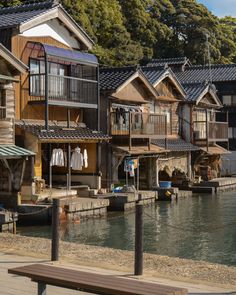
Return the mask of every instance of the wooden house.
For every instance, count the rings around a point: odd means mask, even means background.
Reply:
[[[34,153],[31,152],[21,147],[15,145],[15,93],[13,84],[21,82],[15,77],[27,71],[27,66],[24,64],[13,55],[0,43],[0,202],[6,207],[16,207],[17,203],[17,195],[20,190],[22,185],[29,179],[32,179],[32,164]],[[27,174],[25,172],[27,168]]]
[[[185,175],[180,182],[186,181],[192,177],[191,152],[199,149],[199,148],[183,138],[181,132],[181,124],[180,115],[182,106],[185,102],[187,93],[171,69],[165,66],[165,60],[161,60],[160,65],[156,66],[155,63],[145,67],[142,67],[142,70],[157,92],[157,99],[152,107],[155,114],[165,114],[167,118],[167,137],[165,140],[161,139],[153,139],[151,143],[161,148],[165,148],[167,152],[159,157],[158,160],[159,180],[171,180],[175,181],[172,176],[178,174]],[[176,61],[175,67],[179,66],[180,61]]]
[[[181,103],[181,107],[179,112],[180,124],[180,134],[183,139],[199,147],[201,151],[199,155],[197,152],[192,152],[192,166],[197,167],[196,158],[199,163],[204,159],[204,162],[210,164],[207,166],[216,166],[211,162],[217,159],[229,154],[227,150],[229,141],[228,137],[228,116],[224,111],[222,101],[220,101],[221,93],[217,90],[220,89],[222,84],[225,85],[225,91],[227,88],[226,80],[232,84],[235,77],[235,71],[236,67],[232,65],[213,65],[209,71],[209,66],[192,66],[190,62],[187,58],[168,58],[166,59],[158,59],[150,62],[147,66],[152,67],[156,66],[156,67],[165,65],[173,70],[178,80],[182,85],[186,93],[185,101]],[[218,167],[217,173],[213,172],[214,176],[220,175]]]
[[[167,132],[167,117],[165,113],[153,113],[153,105],[157,98],[157,93],[140,68],[136,67],[119,67],[117,68],[102,68],[100,71],[101,93],[101,127],[104,132],[109,134],[112,138],[111,143],[103,153],[107,155],[103,159],[103,176],[105,185],[114,183],[127,184],[134,184],[136,188],[150,188],[157,185],[158,173],[156,169],[156,161],[160,154],[166,149],[158,147],[152,143],[152,139],[165,139]],[[134,171],[129,174],[128,166],[132,159],[135,163]]]
[[[193,161],[195,173],[206,180],[213,178],[219,177],[221,174],[220,159],[221,155],[229,154],[228,150],[227,150],[218,144],[223,142],[228,143],[228,121],[217,121],[216,118],[217,114],[222,107],[222,105],[217,95],[215,86],[210,83],[190,83],[186,84],[183,84],[185,90],[187,94],[186,99],[186,103],[182,105],[181,120],[182,136],[188,141],[200,147],[201,153],[194,156]]]
[[[8,8],[0,8],[0,39],[15,55],[29,67],[29,72],[20,75],[20,84],[15,87],[16,97],[16,140],[30,150],[36,153],[34,168],[36,178],[45,180],[50,187],[55,186],[78,185],[85,184],[93,188],[100,188],[100,180],[101,144],[107,141],[109,137],[99,132],[99,107],[100,103],[99,94],[99,88],[98,61],[96,56],[87,52],[93,47],[93,41],[87,34],[71,17],[57,1],[46,1]],[[71,157],[75,151],[82,160],[83,155],[88,160],[83,162],[82,167],[75,167],[71,170]],[[60,149],[61,156],[63,160],[59,165],[51,162],[52,156],[56,149]]]

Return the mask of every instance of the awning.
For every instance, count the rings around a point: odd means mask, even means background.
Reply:
[[[36,154],[32,152],[23,148],[13,145],[0,145],[0,159],[6,159],[19,158],[24,157],[33,156]]]
[[[206,152],[210,155],[223,154],[230,154],[231,152],[218,145],[214,145],[216,146],[212,146],[208,147],[208,149],[207,151],[207,147],[201,147],[201,151],[202,150]]]
[[[166,152],[169,152],[163,148],[161,148],[151,144],[150,150],[149,151],[148,146],[132,146],[131,150],[129,150],[129,146],[115,146],[114,144],[113,148],[119,152],[124,153],[128,155],[145,155],[158,154]]]
[[[48,45],[46,44],[42,44],[43,47],[46,54],[50,56],[61,58],[64,60],[73,61],[77,63],[81,62],[88,63],[96,65],[98,65],[98,60],[96,56],[92,54],[82,52],[74,50],[65,49],[53,46]]]

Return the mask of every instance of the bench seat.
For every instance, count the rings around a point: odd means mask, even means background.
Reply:
[[[38,295],[46,295],[46,285],[50,285],[87,292],[98,294],[123,295],[184,295],[188,293],[186,289],[172,287],[149,282],[146,282],[130,278],[123,277],[119,277],[115,275],[105,275],[94,273],[69,269],[51,265],[38,264],[28,265],[7,270],[11,274],[28,277],[33,281],[38,282]]]

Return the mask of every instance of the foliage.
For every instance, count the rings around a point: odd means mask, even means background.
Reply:
[[[187,56],[193,63],[209,63],[206,39],[208,38],[211,56],[211,62],[216,63],[223,63],[236,62],[236,18],[231,17],[227,17],[220,19],[213,15],[204,5],[200,4],[195,0],[76,0],[62,0],[60,1],[65,8],[72,16],[86,31],[96,43],[93,50],[98,56],[102,64],[115,66],[130,65],[145,61],[152,58]],[[16,5],[27,2],[18,0],[0,0],[0,6],[9,6]],[[37,0],[29,0],[29,3]]]

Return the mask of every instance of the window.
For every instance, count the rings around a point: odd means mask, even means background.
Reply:
[[[236,95],[225,95],[221,97],[223,98],[222,99],[223,105],[229,105],[227,106],[232,105],[236,105]]]
[[[45,65],[44,61],[34,59],[30,59],[30,95],[37,96],[44,96],[45,90]]]
[[[228,130],[228,137],[231,139],[235,139],[236,137],[236,127],[229,127]]]
[[[3,91],[0,91],[0,118],[1,120],[6,118],[6,101],[5,96]]]

